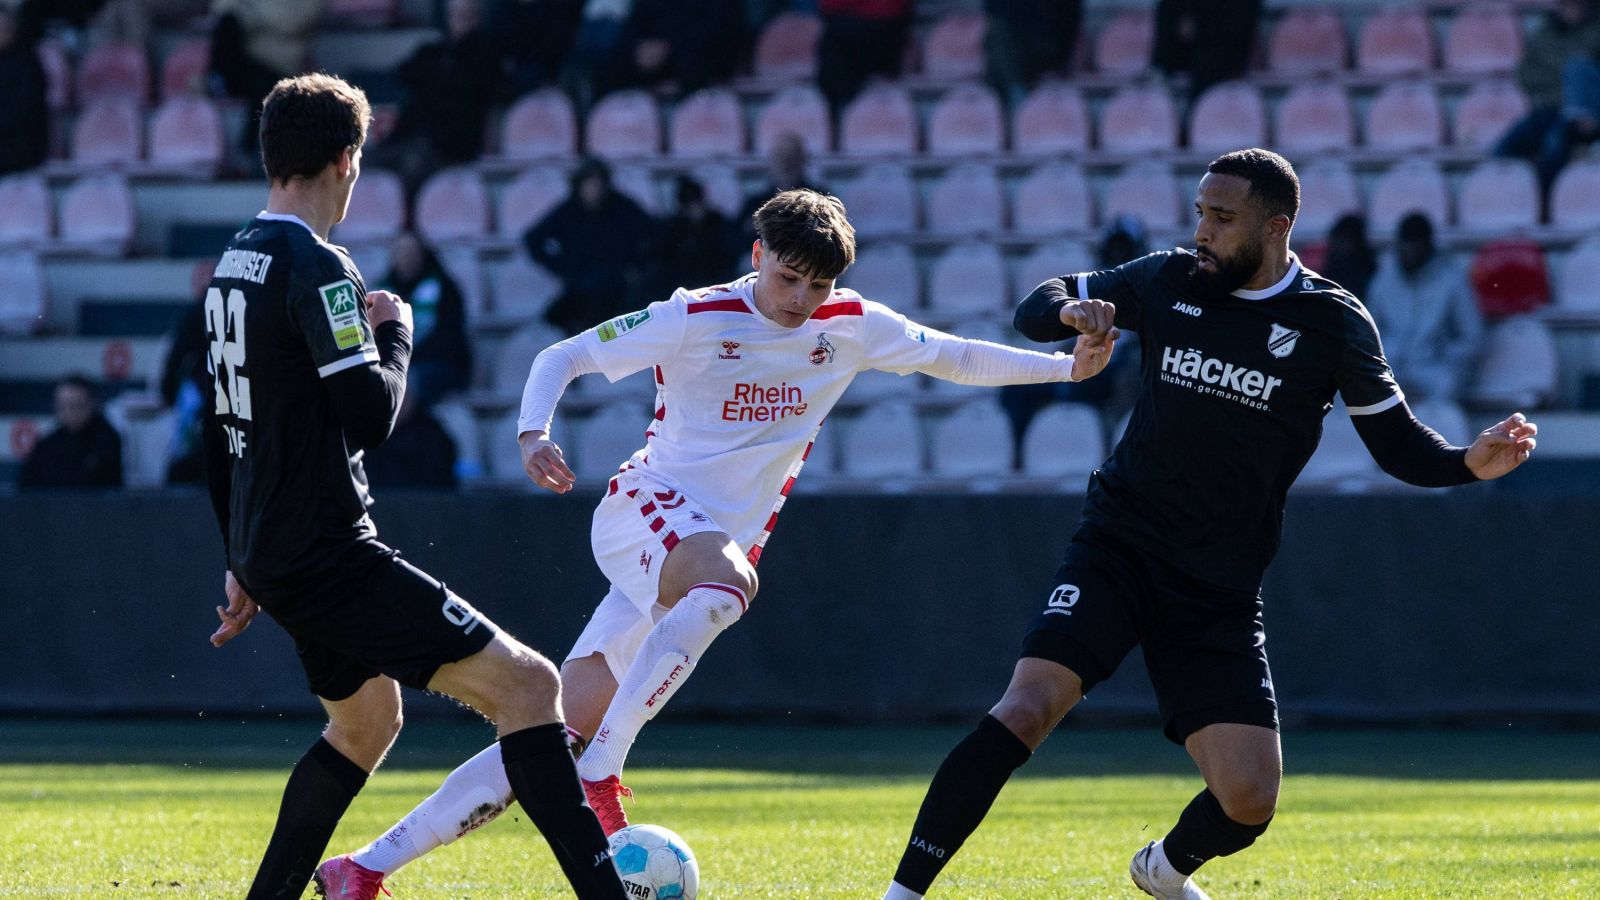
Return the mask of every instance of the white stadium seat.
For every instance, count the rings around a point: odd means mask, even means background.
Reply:
[[[1001,477],[1010,474],[1013,452],[1009,418],[992,397],[964,404],[934,426],[930,449],[930,468],[933,474],[951,478]]]
[[[1039,411],[1030,422],[1024,435],[1022,446],[1022,469],[1028,475],[1061,479],[1066,486],[1076,489],[1098,467],[1105,461],[1107,454],[1106,440],[1098,412],[1088,405],[1072,403],[1055,403]]]
[[[855,478],[882,479],[900,477],[916,477],[922,473],[924,441],[921,425],[912,407],[906,403],[891,402],[876,405],[849,423],[842,436],[840,473]]]
[[[1556,346],[1548,325],[1529,315],[1508,318],[1492,326],[1484,339],[1478,378],[1469,395],[1472,402],[1481,406],[1510,409],[1536,407],[1549,402],[1555,395],[1559,376]]]
[[[855,290],[867,299],[878,301],[909,315],[921,304],[921,280],[919,267],[910,249],[906,245],[895,243],[873,243],[860,249],[856,262],[843,274],[842,281],[845,286]]]
[[[586,420],[574,423],[576,450],[565,455],[582,486],[592,489],[603,486],[632,454],[644,446],[646,430],[652,420],[648,406],[630,403],[615,403],[603,407]]]
[[[1336,402],[1333,409],[1326,414],[1323,421],[1323,433],[1320,444],[1296,481],[1296,487],[1344,488],[1359,487],[1375,482],[1384,476],[1357,433],[1347,409],[1342,402]]]

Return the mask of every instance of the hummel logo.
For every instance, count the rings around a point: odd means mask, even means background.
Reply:
[[[741,357],[737,352],[741,344],[736,341],[726,340],[721,342],[722,351],[717,358],[724,359],[740,359]]]
[[[1198,317],[1202,315],[1202,309],[1195,305],[1182,302],[1178,302],[1173,305],[1172,309],[1186,314],[1193,317]]]

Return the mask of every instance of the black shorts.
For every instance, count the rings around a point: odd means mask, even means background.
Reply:
[[[1222,589],[1194,579],[1157,558],[1090,526],[1081,526],[1069,545],[1044,609],[1034,621],[1023,642],[1021,656],[1046,659],[1068,667],[1082,679],[1085,693],[1111,675],[1134,645],[1142,645],[1146,666],[1157,699],[1166,737],[1180,745],[1191,734],[1212,723],[1239,723],[1278,729],[1278,714],[1266,652],[1260,595]]]
[[[438,581],[400,558],[399,553],[373,540],[354,545],[325,577],[296,590],[252,591],[252,598],[292,636],[312,693],[332,702],[350,697],[369,679],[384,674],[407,686],[424,690],[440,666],[469,657],[486,647],[498,631],[495,625]]]

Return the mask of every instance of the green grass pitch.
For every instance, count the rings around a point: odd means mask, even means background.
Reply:
[[[1290,731],[1285,738],[1287,776],[1277,822],[1254,849],[1207,865],[1197,880],[1216,897],[1315,898],[1600,897],[1600,733],[1506,731]],[[287,769],[317,731],[310,722],[64,722],[0,720],[0,897],[241,897],[269,832]],[[682,725],[665,722],[646,729],[626,778],[639,795],[629,808],[633,821],[661,823],[685,836],[701,859],[704,898],[877,898],[887,883],[932,771],[965,729]],[[1135,897],[1125,866],[1135,848],[1163,833],[1200,784],[1186,757],[1151,728],[1119,730],[1068,727],[1057,733],[1003,793],[987,820],[934,887],[933,898]],[[483,830],[410,866],[389,880],[398,900],[564,896],[555,865],[530,825],[514,810]],[[359,797],[332,842],[338,853],[374,836],[434,788],[447,769],[490,737],[470,721],[409,724],[389,762]]]

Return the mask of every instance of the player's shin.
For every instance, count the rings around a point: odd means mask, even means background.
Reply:
[[[319,739],[298,762],[288,779],[273,834],[247,896],[248,900],[296,900],[302,895],[342,815],[365,783],[369,773],[342,754],[325,739]]]
[[[499,742],[505,773],[519,804],[547,841],[579,900],[621,900],[627,896],[610,858],[607,839],[592,809],[588,806],[576,772],[564,726],[560,722],[526,728],[501,737]]]
[[[388,875],[436,848],[450,843],[496,818],[514,799],[512,788],[507,778],[499,743],[494,743],[452,771],[437,790],[375,841],[351,856],[353,861],[366,868]]]
[[[1200,792],[1185,809],[1173,828],[1159,844],[1180,882],[1210,859],[1231,854],[1249,847],[1269,826],[1271,819],[1251,826],[1229,818],[1216,796],[1208,789]]]

